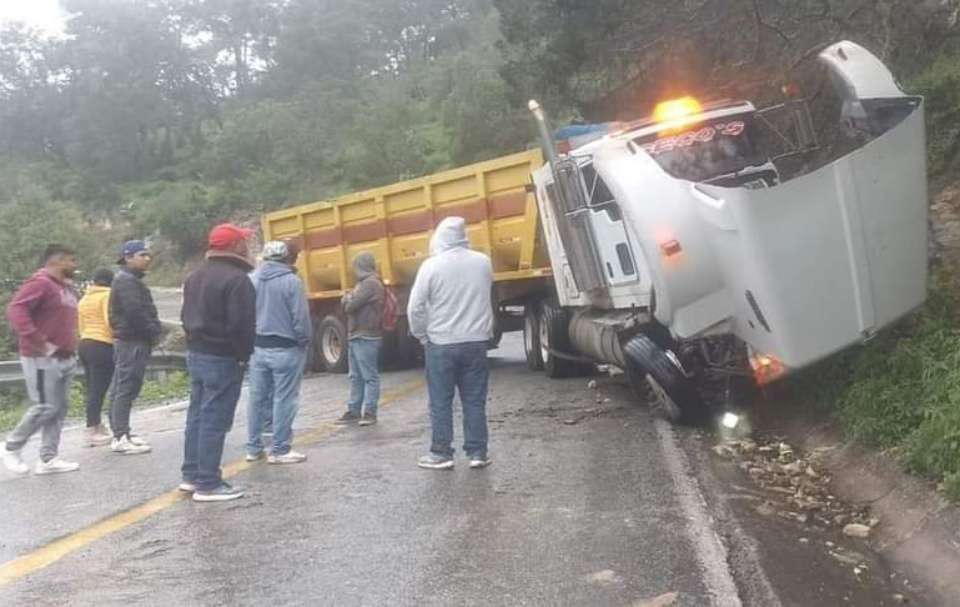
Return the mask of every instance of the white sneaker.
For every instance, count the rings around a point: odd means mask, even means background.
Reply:
[[[80,468],[79,463],[66,461],[58,458],[55,458],[47,462],[37,462],[35,469],[35,474],[40,475],[63,473],[76,471]]]
[[[249,453],[245,454],[245,461],[250,463],[259,461],[259,460],[263,459],[264,455],[263,451],[256,454],[251,454]]]
[[[145,446],[150,448],[150,446],[146,439],[138,435],[130,434],[127,437],[130,443],[136,446],[141,447]]]
[[[307,455],[290,450],[287,454],[279,455],[270,454],[267,460],[269,464],[293,464],[305,462],[307,458]]]
[[[472,469],[479,469],[487,467],[492,464],[492,460],[488,457],[482,458],[471,458],[468,466]]]
[[[149,453],[152,450],[150,446],[145,444],[137,445],[130,441],[128,437],[126,436],[119,439],[113,439],[111,446],[111,450],[115,453],[123,455],[132,455]]]
[[[3,465],[9,470],[17,474],[25,474],[29,473],[29,466],[23,462],[21,452],[20,450],[10,451],[3,448]]]
[[[194,493],[196,490],[195,484],[185,481],[180,483],[178,487],[178,491],[185,493]]]

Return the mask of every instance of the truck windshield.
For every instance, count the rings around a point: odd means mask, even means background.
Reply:
[[[636,138],[634,142],[654,158],[663,169],[673,177],[700,182],[737,172],[747,167],[762,165],[766,160],[757,150],[754,122],[751,115],[739,115],[696,124],[681,132],[655,133]]]

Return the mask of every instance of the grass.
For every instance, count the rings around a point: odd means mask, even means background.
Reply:
[[[169,374],[166,378],[158,380],[149,380],[145,382],[140,396],[135,403],[135,407],[152,406],[157,405],[187,397],[189,393],[189,377],[185,372],[180,371]],[[0,431],[5,431],[10,429],[17,423],[28,406],[22,389],[12,389],[0,392]],[[82,381],[74,381],[71,387],[70,402],[68,413],[68,419],[82,419],[85,415],[85,388]],[[109,406],[109,399],[105,406]]]
[[[796,385],[807,399],[833,410],[847,436],[861,443],[891,453],[910,471],[939,483],[947,497],[960,502],[960,323],[956,312],[960,296],[954,277],[960,276],[960,268],[939,269],[933,276],[930,298],[923,311],[860,350],[837,357],[821,364],[796,380]]]

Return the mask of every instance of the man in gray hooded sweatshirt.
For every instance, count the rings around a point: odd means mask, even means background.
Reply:
[[[438,224],[430,244],[431,256],[419,268],[410,296],[407,311],[411,333],[425,345],[426,371],[432,432],[431,452],[418,460],[419,467],[434,469],[453,469],[453,406],[454,390],[458,390],[463,409],[464,439],[463,448],[472,468],[484,468],[491,463],[487,452],[488,434],[486,412],[488,382],[487,347],[493,333],[492,289],[493,271],[490,259],[482,253],[470,250],[464,219],[460,217],[448,217]]]
[[[356,421],[360,426],[368,426],[377,423],[377,410],[380,391],[379,358],[382,343],[384,306],[386,293],[384,285],[377,274],[375,257],[370,252],[362,252],[353,260],[353,267],[357,282],[353,290],[343,297],[343,306],[348,319],[349,369],[351,388],[347,411],[336,422],[340,424],[348,424]]]
[[[300,387],[306,358],[306,349],[311,341],[312,331],[309,308],[303,284],[293,268],[297,256],[285,242],[272,241],[265,244],[262,265],[251,276],[256,292],[256,327],[255,348],[250,367],[250,396],[248,404],[248,426],[247,461],[256,461],[264,455],[263,430],[267,410],[272,410],[273,428],[273,442],[267,461],[271,464],[291,464],[306,461],[306,455],[291,450],[293,422],[297,412]]]

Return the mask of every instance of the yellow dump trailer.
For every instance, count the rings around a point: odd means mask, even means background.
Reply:
[[[434,226],[445,217],[460,216],[466,219],[472,248],[490,255],[495,270],[495,295],[499,332],[519,329],[523,318],[511,314],[511,306],[551,288],[549,262],[538,222],[537,202],[531,190],[531,173],[544,164],[539,150],[533,150],[377,188],[353,193],[331,200],[311,203],[267,214],[262,221],[266,240],[294,240],[300,245],[299,272],[305,281],[315,320],[313,368],[342,372],[346,370],[346,329],[340,303],[341,295],[355,284],[350,263],[363,250],[375,254],[384,283],[395,291],[402,311],[420,263],[429,256],[428,245]],[[385,357],[406,362],[416,358],[417,343],[408,334],[405,319],[399,319],[396,335],[386,336]]]

